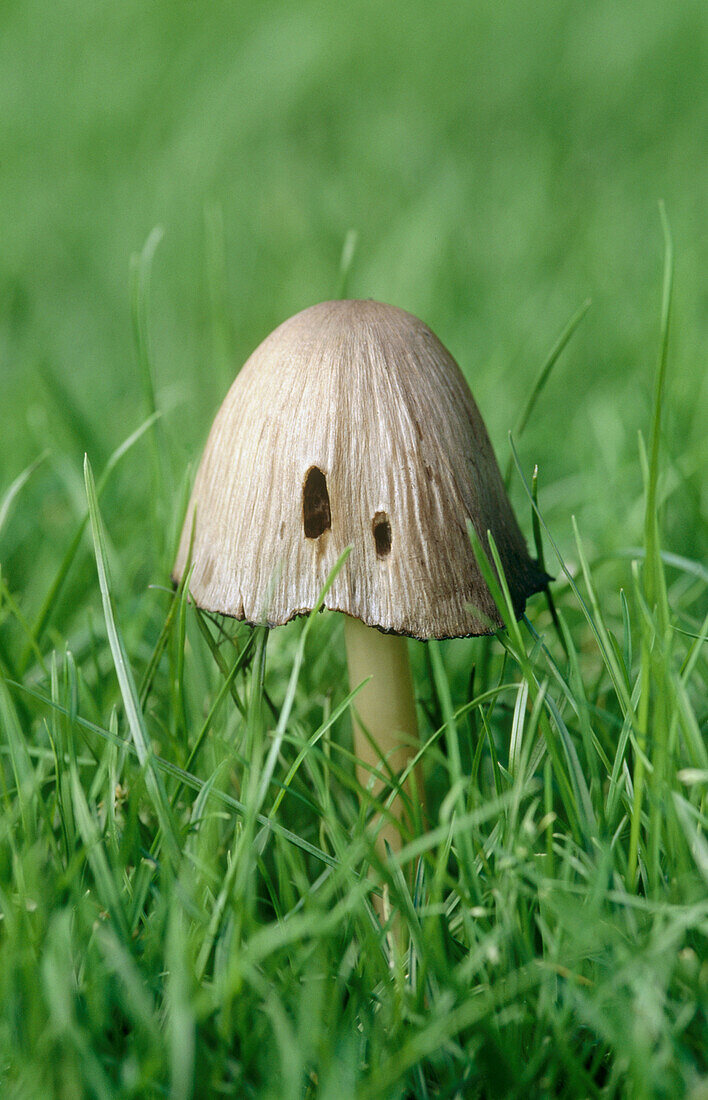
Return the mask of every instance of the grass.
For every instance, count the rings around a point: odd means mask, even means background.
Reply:
[[[477,544],[479,559],[509,629],[493,641],[415,645],[425,762],[431,794],[430,831],[406,837],[402,853],[382,866],[365,819],[373,808],[352,773],[340,623],[335,615],[313,616],[275,633],[205,616],[186,602],[186,589],[153,588],[132,608],[116,594],[99,500],[108,483],[85,464],[87,508],[33,623],[3,579],[0,720],[3,732],[0,1031],[5,1087],[11,1095],[177,1096],[236,1094],[260,1096],[701,1096],[706,1073],[708,987],[705,698],[707,621],[695,621],[697,563],[668,567],[661,558],[658,494],[671,294],[671,252],[668,246],[651,448],[642,451],[646,483],[645,541],[632,560],[628,590],[613,613],[576,528],[577,566],[569,566],[554,541],[514,446],[512,454],[558,576],[553,614],[536,605],[522,624],[509,615],[510,597]],[[50,626],[57,595],[73,569],[90,570],[80,538],[89,519],[103,615],[68,644]],[[386,885],[405,934],[391,938],[374,917],[368,863]],[[107,474],[151,432],[155,471],[162,466],[154,393],[147,388],[151,418],[106,465]],[[447,666],[456,645],[476,655],[466,691]],[[9,487],[0,514],[19,508],[34,465]],[[163,553],[166,568],[174,553],[174,532]]]
[[[705,461],[705,155],[705,5],[646,3],[640,22],[624,4],[441,4],[434,27],[429,6],[415,0],[398,24],[369,0],[326,12],[314,3],[123,5],[97,14],[91,3],[6,5],[0,42],[0,356],[4,411],[0,453],[0,1086],[7,1097],[469,1097],[708,1097],[707,599]],[[302,306],[340,292],[392,301],[424,316],[459,359],[485,415],[522,526],[555,579],[551,602],[540,596],[497,637],[411,645],[431,823],[382,866],[367,819],[376,811],[355,781],[341,622],[326,612],[270,632],[199,613],[168,581],[195,460],[235,366],[275,324]],[[368,864],[386,886],[406,936],[388,936],[375,915]],[[478,548],[502,615],[509,596]]]

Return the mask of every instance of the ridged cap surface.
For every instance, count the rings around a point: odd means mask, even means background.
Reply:
[[[173,576],[179,581],[186,566],[195,508],[190,593],[200,607],[241,619],[278,625],[312,608],[338,556],[350,545],[351,552],[325,599],[325,607],[345,612],[383,630],[424,638],[485,634],[502,625],[469,543],[466,525],[470,519],[484,546],[490,529],[498,547],[518,616],[523,612],[526,598],[546,585],[547,577],[531,559],[512,511],[485,426],[458,365],[426,324],[404,311],[375,301],[328,301],[304,310],[278,327],[251,355],[233,384],[214,421],[194,485]]]

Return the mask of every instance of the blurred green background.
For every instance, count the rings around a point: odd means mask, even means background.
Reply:
[[[487,422],[502,465],[508,460],[508,437],[555,337],[586,296],[594,303],[555,371],[520,446],[525,464],[540,463],[543,507],[563,547],[571,544],[570,514],[575,513],[592,551],[610,551],[638,540],[642,515],[637,429],[647,430],[658,341],[662,243],[658,199],[664,198],[676,248],[676,296],[666,428],[667,547],[696,558],[706,553],[706,413],[708,122],[708,5],[702,0],[491,2],[388,5],[362,0],[344,5],[276,0],[250,4],[153,0],[2,0],[0,7],[0,374],[2,381],[1,489],[47,446],[52,452],[31,482],[4,535],[4,564],[16,587],[55,558],[85,507],[80,466],[86,449],[98,473],[109,454],[147,415],[130,320],[129,262],[158,224],[165,231],[154,260],[150,314],[158,402],[174,462],[165,488],[165,513],[177,507],[180,480],[199,453],[218,403],[241,362],[272,328],[291,313],[338,292],[340,252],[350,227],[360,235],[347,293],[396,303],[425,319],[460,361]],[[135,581],[148,539],[149,464],[144,442],[129,455],[114,480],[107,524]],[[528,512],[517,482],[512,491],[528,533]]]

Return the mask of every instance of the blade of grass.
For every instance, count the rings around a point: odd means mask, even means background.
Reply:
[[[708,568],[700,562],[672,552],[659,549],[662,564],[675,568],[708,584]],[[637,560],[642,561],[646,559],[646,551],[644,547],[632,546],[597,555],[593,560],[593,566],[604,562],[621,559]]]
[[[535,406],[546,384],[555,365],[592,304],[590,299],[586,299],[569,321],[558,337],[534,382],[525,406],[518,419],[513,433],[515,437],[519,438],[525,429]],[[508,461],[504,483],[508,485],[513,467],[513,454]]]
[[[145,769],[146,785],[157,816],[169,859],[174,869],[178,866],[181,854],[179,839],[160,773],[156,766],[136,687],[121,635],[114,617],[104,540],[96,490],[90,463],[87,456],[84,463],[86,487],[95,554],[107,633],[130,731],[140,764]]]
[[[339,272],[339,280],[337,297],[341,299],[346,297],[349,278],[358,242],[358,231],[350,227],[346,234],[341,253]]]
[[[147,416],[155,417],[157,413],[157,403],[154,376],[154,370],[149,321],[150,279],[155,254],[163,236],[163,228],[157,225],[149,234],[141,252],[132,255],[130,265],[131,311],[134,338]],[[163,557],[166,525],[162,522],[163,514],[162,502],[167,498],[164,491],[165,479],[165,465],[161,441],[156,430],[152,437],[152,455],[153,489],[151,495],[153,514],[155,545],[158,549],[158,561]]]
[[[669,612],[663,566],[661,561],[657,496],[659,468],[662,416],[666,378],[673,281],[673,244],[664,206],[661,202],[660,207],[665,251],[662,296],[659,361],[656,374],[647,486],[644,535],[646,554],[644,572],[644,595],[650,610],[657,606],[659,631],[663,634],[668,629]]]
[[[507,647],[529,685],[529,697],[534,701],[539,690],[539,685],[528,658],[501,561],[491,533],[486,532],[494,567],[491,563],[474,528],[468,523],[468,532],[477,562],[500,615],[507,626],[508,638],[501,631],[498,636],[501,643]],[[594,832],[594,816],[583,776],[567,730],[551,697],[546,696],[547,706],[552,715],[561,740],[561,744],[571,769],[571,779],[567,774],[558,751],[557,743],[546,714],[542,711],[541,728],[554,765],[555,773],[570,825],[579,843],[583,834],[577,809],[582,806],[591,832]]]
[[[0,728],[4,733],[7,743],[20,806],[22,825],[28,842],[32,844],[37,832],[37,818],[35,793],[36,780],[34,768],[31,761],[23,733],[4,676],[0,672]]]
[[[203,613],[194,603],[194,618],[199,630],[207,644],[221,674],[225,680],[229,680],[229,668],[227,663],[208,627]],[[244,703],[241,699],[232,680],[229,688],[233,700],[241,714],[245,715],[246,709]],[[253,654],[254,632],[252,631],[244,648],[248,649],[249,655]]]
[[[23,652],[20,663],[21,671],[26,671],[32,651],[39,646],[58,600],[60,593],[80,545],[84,532],[89,520],[88,510],[79,525],[41,606],[31,630],[31,636]],[[156,413],[141,424],[110,456],[96,487],[97,498],[100,500],[112,472],[125,454],[132,448],[160,416]]]
[[[50,452],[47,448],[30,465],[15,478],[4,495],[0,504],[0,533],[1,533],[12,505],[15,499],[36,470],[45,460]]]
[[[534,507],[532,511],[532,526],[538,566],[542,573],[546,572],[542,537],[538,511],[538,465],[534,465],[531,490]],[[563,650],[566,644],[565,637],[559,621],[558,614],[550,584],[546,584],[543,591],[556,634]]]
[[[194,765],[202,748],[208,733],[211,728],[227,694],[231,691],[233,680],[249,658],[253,647],[254,633],[237,656],[231,669],[222,684],[193,745],[185,765],[185,771],[189,771]],[[175,806],[182,790],[181,782],[176,787],[171,800],[172,806]]]
[[[19,626],[26,640],[27,652],[35,657],[38,665],[46,677],[47,669],[44,657],[33,636],[32,628],[25,617],[21,609],[12,595],[2,574],[0,566],[0,597]]]
[[[266,794],[290,716],[295,697],[300,672],[304,658],[305,648],[310,631],[323,604],[326,595],[351,552],[351,547],[346,547],[331,570],[314,606],[307,617],[293,662],[287,690],[271,745],[261,778],[257,798],[257,806],[260,810]]]
[[[71,789],[74,817],[84,845],[84,853],[91,869],[96,885],[97,897],[101,905],[110,913],[118,931],[124,940],[129,939],[129,927],[119,888],[109,863],[97,825],[90,811],[76,767],[71,765]]]
[[[448,681],[443,664],[439,641],[430,640],[428,644],[436,691],[439,699],[450,763],[450,787],[457,791],[455,801],[457,818],[464,816],[466,807],[466,800],[463,793],[468,784],[463,776],[457,725]],[[474,868],[474,862],[471,838],[467,830],[460,833],[460,842],[462,849],[459,863],[468,891],[478,905],[481,901],[481,890]]]
[[[349,692],[339,705],[333,709],[325,722],[321,724],[299,751],[285,778],[281,789],[274,800],[269,816],[273,816],[277,811],[296,774],[307,755],[324,735],[348,709],[367,681],[365,681]]]
[[[651,613],[656,608],[658,634],[663,638],[668,633],[669,613],[664,571],[661,558],[657,496],[662,415],[667,363],[673,279],[673,245],[663,202],[660,207],[664,239],[664,257],[659,358],[655,383],[650,453],[647,468],[645,523],[644,527],[645,555],[643,574],[643,596]],[[665,764],[667,728],[664,685],[660,663],[653,659],[650,633],[645,622],[641,631],[640,659],[642,690],[639,704],[637,740],[640,751],[636,762],[634,781],[634,803],[632,809],[627,886],[634,889],[639,855],[639,837],[645,781],[644,754],[652,731],[652,761],[662,774],[654,774],[654,782],[658,787],[662,783]],[[654,882],[658,877],[658,845],[662,827],[659,799],[655,797],[650,812],[649,835],[651,839],[650,872]],[[654,716],[653,731],[649,729],[650,713]],[[655,704],[651,708],[651,696]]]
[[[579,556],[592,608],[592,612],[583,598],[573,576],[572,576],[536,502],[526,479],[513,439],[510,434],[510,445],[519,476],[527,496],[552,547],[561,568],[595,638],[604,662],[610,675],[624,713],[631,708],[629,695],[614,654],[610,640],[601,618],[599,605],[591,579],[590,571],[581,544],[578,545]],[[577,526],[573,520],[578,544]]]

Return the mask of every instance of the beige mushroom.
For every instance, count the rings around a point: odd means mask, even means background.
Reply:
[[[514,516],[484,423],[458,366],[430,329],[413,315],[375,301],[322,302],[289,319],[264,340],[242,368],[215,419],[196,478],[173,575],[179,581],[187,564],[193,523],[191,596],[202,608],[253,622],[279,625],[313,608],[332,568],[347,546],[351,551],[323,601],[326,607],[343,613],[351,685],[372,678],[356,698],[355,748],[362,786],[385,764],[395,774],[402,772],[415,752],[417,728],[405,636],[426,639],[485,634],[503,625],[476,562],[466,526],[470,521],[484,546],[491,530],[519,617],[528,596],[544,587],[548,578],[530,557]],[[400,831],[390,823],[381,834],[394,849],[400,846]],[[393,803],[394,816],[405,816]]]

